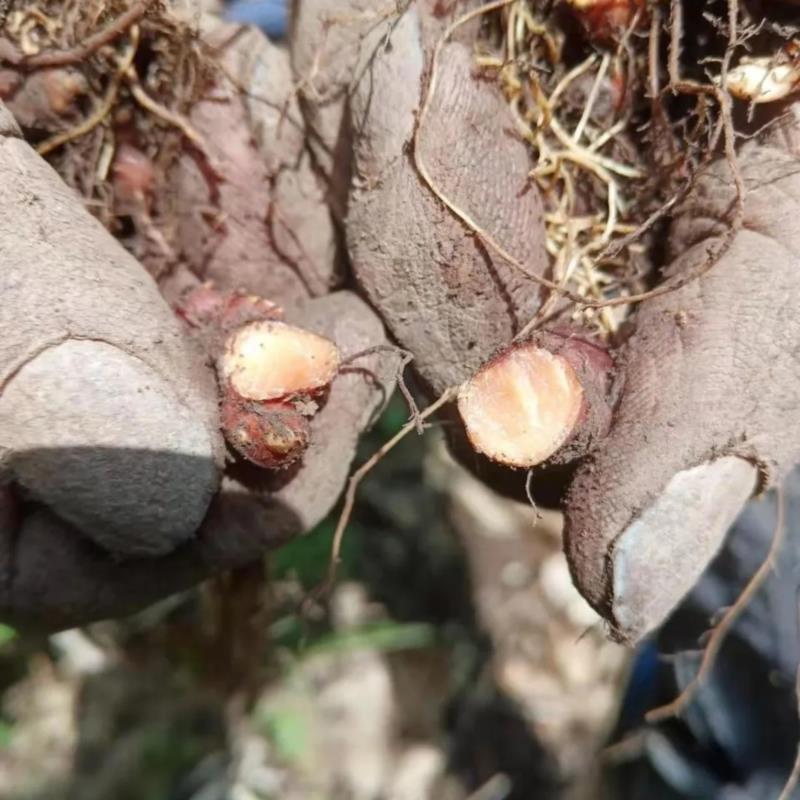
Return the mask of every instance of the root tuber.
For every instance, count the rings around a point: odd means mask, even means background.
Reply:
[[[531,344],[525,344],[510,349],[481,369],[476,376],[464,385],[459,393],[458,404],[472,445],[493,460],[511,467],[529,468],[549,458],[570,438],[579,418],[583,403],[583,390],[573,370],[565,360]]]
[[[9,108],[24,131],[38,130],[52,128],[58,129],[63,127],[66,121],[75,118],[79,111],[79,99],[89,93],[89,85],[85,78],[79,71],[72,68],[44,70],[33,74],[24,79],[19,73],[9,73],[16,76],[14,83],[6,92],[2,92]]]
[[[250,462],[264,468],[283,468],[297,461],[309,445],[310,429],[308,419],[316,414],[318,406],[315,400],[320,399],[338,373],[341,360],[337,346],[327,338],[278,320],[283,316],[282,308],[264,298],[242,292],[221,292],[208,282],[189,291],[175,309],[177,313],[194,331],[205,350],[216,364],[221,394],[221,426],[226,439],[236,452]]]
[[[123,206],[142,203],[150,197],[156,183],[156,170],[152,161],[140,150],[128,144],[121,144],[117,150],[112,166],[112,171],[116,202]]]
[[[275,469],[287,467],[298,460],[310,444],[310,428],[308,419],[319,409],[314,399],[324,393],[338,372],[340,361],[338,347],[326,338],[285,323],[274,321],[259,321],[243,325],[229,335],[217,363],[218,374],[224,395],[221,422],[226,441],[244,458],[260,467]],[[252,304],[260,298],[249,298]]]
[[[458,398],[458,407],[472,446],[495,462],[514,468],[530,468],[549,460],[572,459],[586,451],[591,441],[607,431],[610,414],[606,397],[612,361],[604,349],[583,338],[549,332],[511,346],[485,364],[474,377],[461,386]],[[564,448],[570,442],[579,443],[579,448]]]

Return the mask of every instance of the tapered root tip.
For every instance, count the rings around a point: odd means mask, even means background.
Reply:
[[[514,346],[486,364],[475,376],[460,388],[458,406],[471,445],[492,460],[510,467],[531,468],[549,459],[572,437],[580,422],[584,405],[584,391],[576,372],[564,358],[530,342]]]
[[[339,371],[340,352],[334,343],[323,337],[285,323],[268,321],[246,324],[229,337],[219,364],[220,377],[243,398],[256,401],[275,400],[301,394],[313,394],[327,387]]]

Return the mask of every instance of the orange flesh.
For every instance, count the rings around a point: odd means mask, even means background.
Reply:
[[[336,375],[340,361],[339,351],[334,343],[323,337],[281,322],[266,321],[249,323],[229,338],[221,363],[222,375],[241,396],[248,399],[260,401],[277,399],[295,394],[312,393],[328,385]]]
[[[569,439],[579,419],[583,402],[583,389],[573,369],[564,359],[534,345],[523,345],[512,350],[484,367],[461,388],[458,400],[458,407],[473,447],[493,460],[511,467],[529,468],[548,459]]]

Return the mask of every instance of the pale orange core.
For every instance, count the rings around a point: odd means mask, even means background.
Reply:
[[[340,360],[338,348],[328,339],[288,324],[272,321],[249,323],[230,337],[221,361],[222,375],[242,397],[253,400],[274,400],[290,395],[314,392],[330,383],[338,371]]]
[[[460,389],[458,407],[473,447],[495,461],[512,467],[528,468],[547,460],[569,439],[579,419],[583,401],[583,389],[572,367],[562,358],[530,343],[517,347],[485,366]]]

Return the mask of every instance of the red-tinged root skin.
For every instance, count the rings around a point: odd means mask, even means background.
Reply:
[[[635,14],[639,12],[644,12],[646,4],[641,0],[568,0],[569,5],[591,39],[601,42],[609,42],[618,41],[632,22]]]
[[[310,437],[310,424],[307,418],[290,403],[278,402],[259,403],[245,400],[229,389],[224,398],[221,409],[221,425],[226,440],[237,453],[249,462],[266,469],[281,469],[289,466],[299,460],[309,445]]]
[[[282,322],[265,321],[249,323],[228,337],[223,353],[218,362],[218,373],[223,384],[228,385],[243,398],[256,401],[266,401],[301,397],[312,397],[324,391],[338,373],[341,360],[339,350],[333,342],[321,336]]]
[[[79,98],[89,93],[89,87],[85,78],[79,71],[73,68],[54,68],[35,72],[22,79],[17,72],[17,79],[11,79],[5,71],[0,77],[0,93],[23,130],[33,130],[39,128],[52,129],[58,124],[74,118],[79,109]]]
[[[128,144],[123,143],[117,150],[112,167],[112,171],[116,200],[125,203],[132,203],[147,197],[152,193],[156,180],[156,172],[154,164],[143,152]]]
[[[226,299],[222,312],[220,323],[222,331],[227,333],[251,322],[270,320],[282,320],[283,312],[279,306],[266,299],[256,295],[241,293],[231,293]]]
[[[612,362],[605,349],[575,334],[548,332],[509,347],[483,366],[474,377],[464,384],[459,392],[458,407],[470,442],[477,451],[503,466],[529,469],[547,462],[563,463],[585,453],[592,442],[604,434],[611,419],[607,395]]]
[[[224,335],[250,322],[268,320],[278,320],[282,318],[283,312],[279,306],[264,298],[244,292],[220,291],[210,281],[193,289],[183,297],[175,312],[191,327],[199,329],[211,329],[218,334]]]
[[[188,292],[176,307],[176,314],[190,326],[196,328],[210,324],[218,320],[221,314],[224,303],[224,294],[213,287],[212,283],[204,283]]]
[[[278,320],[283,313],[279,307],[264,298],[242,292],[220,292],[210,282],[195,288],[185,296],[176,311],[196,334],[216,364],[222,398],[221,409],[221,427],[227,443],[244,459],[263,468],[280,469],[296,462],[307,448],[310,440],[310,425],[308,419],[316,414],[330,384],[338,373],[341,358],[337,346],[324,337]]]

